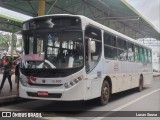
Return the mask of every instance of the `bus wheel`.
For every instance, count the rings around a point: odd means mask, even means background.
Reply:
[[[143,78],[144,77],[140,76],[139,83],[138,89],[137,87],[138,92],[141,92],[143,88]]]
[[[106,105],[108,103],[110,96],[110,86],[108,82],[109,81],[104,80],[102,86],[101,91],[101,95],[99,99],[100,104],[102,105]]]

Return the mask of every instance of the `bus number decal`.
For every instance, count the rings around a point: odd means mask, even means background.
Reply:
[[[52,80],[52,83],[57,84],[61,84],[63,82],[60,80]]]

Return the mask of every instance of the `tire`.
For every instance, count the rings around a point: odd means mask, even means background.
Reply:
[[[137,89],[138,92],[141,92],[143,89],[143,76],[140,76],[139,81],[139,85]]]
[[[102,85],[101,92],[101,97],[100,95],[99,101],[100,105],[106,105],[108,103],[110,96],[110,83],[109,85],[108,81],[104,80]]]

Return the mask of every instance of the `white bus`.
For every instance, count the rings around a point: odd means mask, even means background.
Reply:
[[[128,37],[94,21],[84,16],[79,15],[58,14],[54,15],[50,15],[33,18],[23,23],[23,28],[22,32],[24,43],[24,54],[21,56],[20,75],[19,96],[23,98],[38,99],[62,101],[67,101],[88,100],[96,98],[98,99],[101,105],[107,104],[111,94],[134,88],[136,88],[140,91],[142,90],[144,85],[149,83],[153,80],[151,58],[151,49],[137,42],[133,39]]]

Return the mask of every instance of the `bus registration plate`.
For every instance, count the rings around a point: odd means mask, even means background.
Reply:
[[[40,96],[48,96],[48,92],[46,91],[39,91],[36,93]]]

